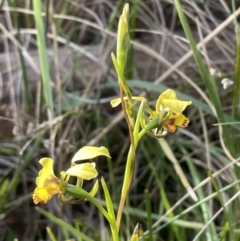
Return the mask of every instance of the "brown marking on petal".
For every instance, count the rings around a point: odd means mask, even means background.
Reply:
[[[168,132],[173,133],[176,129],[175,125],[168,125]]]
[[[41,202],[41,199],[37,196],[35,195],[34,194],[33,199],[34,204],[39,204],[37,203]]]
[[[41,204],[45,204],[47,203],[38,197],[34,197],[36,198],[33,198],[34,204],[43,203]]]
[[[184,120],[182,124],[183,127],[187,127],[189,122],[188,120]]]
[[[45,204],[47,203],[41,198],[40,197],[36,192],[34,195],[33,193],[33,200],[34,204],[42,203]]]
[[[59,182],[58,178],[55,178],[57,177],[50,175],[52,176],[50,176],[45,180],[44,185],[45,186],[47,186],[53,184],[59,184]]]
[[[174,119],[170,119],[165,122],[165,123],[170,125],[174,124]]]
[[[179,114],[175,112],[170,113],[173,115],[171,116],[177,116]]]

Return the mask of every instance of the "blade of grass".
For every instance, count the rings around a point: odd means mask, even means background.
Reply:
[[[224,215],[228,224],[229,224],[229,231],[231,239],[231,240],[235,240],[234,236],[234,232],[231,224],[232,223],[229,216],[225,206],[224,203],[224,201],[222,195],[219,190],[219,187],[217,183],[215,178],[213,176],[210,170],[208,170],[208,176],[210,177],[212,184],[213,185],[216,192],[217,192],[218,198],[220,202],[223,209]]]
[[[46,44],[45,39],[45,34],[42,16],[41,11],[41,1],[39,0],[35,0],[33,1],[34,13],[34,17],[37,30],[37,38],[38,50],[40,62],[42,79],[42,80],[45,102],[50,111],[51,115],[52,119],[54,114],[53,104],[53,100],[51,87],[51,83],[49,67]]]
[[[46,230],[48,234],[50,239],[52,240],[50,241],[57,241],[57,240],[52,231],[49,226],[48,228],[47,226]]]
[[[52,214],[48,212],[43,209],[39,208],[37,208],[41,214],[48,218],[50,220],[54,222],[64,229],[71,233],[77,237],[77,240],[93,241],[95,241],[84,234],[79,231],[71,225],[63,221],[62,219],[58,218]]]
[[[88,231],[91,232],[92,235],[95,241],[101,241],[101,239],[100,235],[94,226],[92,226],[91,222],[90,224],[84,223],[86,222],[79,220],[81,219],[76,219],[78,220],[74,220],[74,226],[77,230],[81,231],[79,230],[83,229]],[[81,238],[79,241],[83,241]]]
[[[152,214],[151,208],[151,204],[150,199],[149,191],[146,189],[144,193],[145,195],[146,210],[147,214],[147,225],[149,233],[149,241],[153,241],[153,237],[152,222],[151,214]]]
[[[176,225],[180,223],[182,224],[184,223],[186,224],[187,222],[189,226],[184,226],[190,228],[190,227],[194,227],[194,225],[192,226],[191,222],[189,222],[181,220],[181,222],[177,222],[179,221],[178,219],[184,215],[190,212],[199,206],[211,199],[217,196],[217,193],[215,192],[210,195],[206,197],[205,197],[195,204],[191,205],[190,207],[185,209],[185,210],[178,214],[173,218],[169,220],[168,218],[165,219],[166,223],[165,223],[161,226],[157,226],[156,230],[153,231],[156,232],[163,229],[172,223],[176,224]],[[220,192],[223,192],[231,188],[232,188],[240,183],[240,180],[235,181],[235,182],[228,185],[221,189],[220,188]],[[200,224],[202,225],[197,225],[196,221],[195,224],[195,229],[199,228],[199,227],[204,225]],[[154,218],[155,217],[155,213],[151,216]],[[212,240],[216,240],[214,239],[209,239]],[[167,221],[168,220],[170,221]]]
[[[28,113],[29,113],[30,107],[30,100],[29,85],[26,72],[26,68],[22,52],[18,47],[18,50],[20,61],[23,78],[23,92],[24,104],[25,112]],[[22,46],[22,43],[20,35],[19,20],[19,13],[15,12],[13,12],[13,21],[17,31],[16,37],[18,41]],[[18,8],[17,2],[17,0],[13,1],[10,1],[9,4],[10,6]]]
[[[200,181],[199,175],[195,166],[189,156],[187,152],[183,147],[179,146],[180,149],[182,150],[183,154],[185,157],[191,173],[191,175],[193,178],[194,185],[196,185],[201,182]],[[207,223],[209,220],[211,216],[207,203],[201,201],[205,199],[205,196],[202,188],[201,188],[196,191],[200,200],[201,204],[201,211],[202,209],[204,223]],[[216,228],[213,222],[208,226],[206,236],[208,241],[217,241],[218,239]]]
[[[35,140],[33,145],[32,146],[32,147],[24,158],[23,157],[24,162],[18,167],[17,168],[16,166],[17,170],[14,176],[9,183],[8,190],[0,200],[0,213],[2,213],[4,209],[5,204],[7,203],[10,196],[16,189],[17,186],[21,179],[22,175],[24,172],[28,167],[32,160],[32,158],[34,155],[36,151],[39,146],[39,144],[43,138],[44,132],[40,132],[38,135],[37,139]]]
[[[227,234],[229,230],[229,224],[227,221],[224,226],[220,237],[220,241],[227,241]]]
[[[131,44],[129,47],[128,56],[127,60],[126,65],[125,75],[126,79],[133,79],[133,75],[134,61],[134,49]],[[137,21],[137,17],[139,2],[139,0],[135,1],[134,1],[131,7],[131,17],[129,21],[129,30],[133,29],[134,30],[136,27]],[[135,31],[129,31],[130,40],[135,38],[136,32]]]
[[[103,177],[101,177],[101,182],[104,192],[104,194],[107,206],[107,210],[109,215],[115,223],[115,214],[112,201],[111,196],[108,189],[107,185]]]
[[[240,94],[240,33],[239,31],[237,36],[236,51],[236,64],[234,82],[233,94],[232,107],[232,117],[238,120],[240,119],[240,113],[239,109],[240,97],[239,92]],[[235,141],[237,142],[234,142],[235,148],[235,150],[238,150],[238,154],[239,154],[240,148],[240,143],[239,141]],[[238,132],[237,134],[232,128],[232,132],[233,138],[240,133]]]
[[[204,62],[198,49],[197,48],[196,43],[194,39],[190,28],[182,8],[181,4],[179,0],[174,0],[175,6],[180,20],[186,36],[189,42],[191,48],[193,52],[193,55],[198,66],[201,76],[206,87],[211,100],[216,110],[218,121],[224,123],[225,121],[224,114],[223,114],[221,102],[218,93],[215,82],[213,78],[210,74],[207,68],[205,67]],[[229,148],[231,153],[234,153],[231,140],[227,126],[223,126],[223,133],[226,143],[227,144]]]
[[[165,139],[163,138],[162,138],[157,139],[157,140],[163,151],[166,155],[167,157],[172,163],[175,170],[187,192],[189,192],[190,195],[195,202],[198,201],[198,198],[193,190],[184,173],[175,156],[169,145]]]
[[[141,149],[143,149],[144,153],[144,159],[146,159],[148,163],[147,163],[156,182],[159,190],[161,202],[166,210],[168,211],[171,207],[171,205],[168,196],[167,198],[166,187],[164,184],[164,180],[163,178],[164,176],[164,172],[168,173],[169,171],[166,165],[162,164],[160,170],[161,168],[161,174],[159,174],[158,170],[159,168],[155,165],[153,163],[148,150],[151,149],[151,143],[149,143],[149,144],[145,142],[145,143],[141,145]],[[171,231],[171,235],[175,235],[175,240],[182,240],[179,234],[180,233],[180,229],[175,225],[171,225],[170,227]],[[164,154],[162,154],[161,149],[156,149],[158,150],[154,150],[155,154],[160,161],[163,158]],[[172,212],[168,215],[170,219],[175,217],[174,216],[174,212]],[[160,210],[159,214],[160,216],[162,212]]]

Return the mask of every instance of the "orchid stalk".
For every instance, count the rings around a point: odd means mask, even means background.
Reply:
[[[124,71],[130,42],[128,28],[129,5],[126,4],[121,15],[119,20],[117,42],[117,58],[112,52],[111,56],[117,73],[120,91],[120,97],[111,101],[112,107],[115,107],[121,103],[122,107],[128,127],[131,143],[128,154],[126,164],[124,178],[118,210],[117,217],[117,227],[119,232],[124,206],[128,195],[132,180],[134,170],[136,151],[139,141],[143,135],[147,134],[157,138],[166,136],[169,132],[173,133],[176,129],[177,126],[186,127],[190,121],[182,113],[187,106],[191,104],[191,101],[182,101],[178,100],[174,91],[170,89],[160,95],[156,103],[156,109],[152,110],[145,98],[140,96],[132,96],[130,89],[124,76]],[[137,112],[137,117],[135,121],[134,108],[134,100],[142,102]],[[149,114],[147,122],[146,120],[144,106]],[[142,130],[139,129],[141,125]]]

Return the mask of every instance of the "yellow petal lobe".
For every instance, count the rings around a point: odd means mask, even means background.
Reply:
[[[66,171],[66,172],[68,175],[78,177],[86,180],[90,180],[96,177],[97,177],[98,173],[95,167],[97,165],[94,163],[85,163],[83,164],[78,164],[73,166]]]
[[[186,116],[182,115],[179,115],[175,120],[174,118],[174,123],[176,126],[187,127],[189,122],[189,120]]]
[[[39,172],[39,174],[36,180],[36,183],[38,187],[43,187],[44,185],[45,180],[49,177],[55,176],[53,170],[53,160],[50,158],[41,158],[39,162],[43,167]]]
[[[163,106],[164,108],[168,108],[173,112],[180,114],[181,114],[189,104],[190,106],[192,102],[190,101],[184,101],[168,99],[164,99],[166,100],[163,100]]]
[[[111,99],[110,103],[112,107],[116,107],[122,102],[121,98],[116,98],[112,100]],[[144,97],[138,96],[132,96],[133,101],[134,100],[142,102],[141,101],[147,102],[147,101]],[[125,97],[122,98],[125,100],[126,100],[129,98],[125,96]]]
[[[111,99],[110,103],[112,107],[117,107],[121,102],[121,98],[117,98],[112,100]]]
[[[166,99],[176,99],[176,95],[175,91],[172,90],[172,89],[168,89],[162,93],[159,97],[156,103],[156,111],[160,112],[158,111],[160,111],[160,106],[163,104],[163,100]]]
[[[156,111],[159,113],[162,107],[164,109],[167,108],[171,111],[180,114],[183,112],[186,107],[192,103],[191,101],[182,101],[177,99],[175,91],[171,89],[168,89],[160,95],[156,103]]]
[[[72,162],[83,160],[93,159],[94,158],[100,156],[105,156],[109,158],[111,158],[111,157],[107,148],[103,146],[99,147],[90,146],[86,146],[82,148],[74,155],[73,159],[72,157]]]

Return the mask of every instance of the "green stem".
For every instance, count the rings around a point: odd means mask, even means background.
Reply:
[[[112,218],[100,203],[86,191],[80,188],[70,184],[66,184],[63,188],[65,193],[76,198],[82,198],[86,199],[91,202],[94,206],[96,206],[101,213],[102,213],[109,223],[111,228],[112,236],[114,241],[119,241],[118,230],[115,222]]]
[[[159,118],[156,118],[152,120],[153,121],[148,122],[146,126],[139,132],[138,137],[140,140],[144,134],[145,136],[145,134],[153,129],[158,127],[159,123]]]
[[[133,149],[132,144],[129,149],[127,160],[126,168],[125,171],[123,184],[122,188],[121,197],[118,210],[117,217],[117,222],[116,220],[117,225],[117,229],[119,230],[122,216],[123,211],[126,200],[130,187],[132,180],[133,172],[135,163],[133,157]],[[138,142],[138,140],[135,144],[135,148],[137,148]]]
[[[131,91],[128,85],[127,84],[126,80],[124,76],[122,68],[120,67],[116,58],[114,54],[112,53],[111,52],[111,57],[116,71],[118,76],[118,81],[120,85],[123,88],[124,92],[128,99],[130,107],[131,106],[133,106],[133,103]]]
[[[231,220],[229,216],[228,212],[225,206],[223,198],[218,185],[215,178],[213,176],[211,171],[209,169],[207,172],[209,177],[210,177],[212,184],[214,188],[217,193],[220,203],[223,209],[224,214],[224,218],[225,217],[228,224],[229,231],[231,239],[232,240],[234,240],[234,236],[235,237],[233,229],[231,224]]]
[[[141,138],[139,138],[139,135],[140,121],[142,117],[143,113],[144,101],[142,101],[138,111],[138,113],[135,124],[133,132],[133,141],[134,143],[130,146],[127,159],[125,171],[124,178],[119,206],[117,216],[117,222],[116,220],[118,232],[119,231],[122,215],[127,196],[129,191],[132,180],[135,162],[135,154],[138,143]]]
[[[42,80],[44,92],[45,101],[47,106],[49,108],[51,115],[52,119],[54,114],[53,99],[51,85],[51,81],[49,68],[47,52],[46,44],[45,39],[44,28],[41,9],[42,9],[42,1],[38,0],[34,0],[33,3],[34,13],[35,23],[37,31],[37,40],[39,57],[41,69]]]

